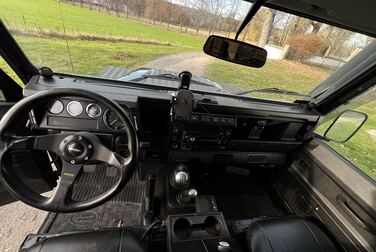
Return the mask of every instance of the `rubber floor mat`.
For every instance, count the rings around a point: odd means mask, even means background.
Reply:
[[[89,210],[75,213],[68,213],[50,214],[47,220],[49,219],[48,227],[46,231],[49,233],[59,233],[71,231],[93,230],[98,229],[120,227],[137,227],[142,226],[142,217],[144,213],[144,200],[146,196],[147,188],[147,181],[140,181],[136,171],[133,176],[122,190],[112,199],[100,206]],[[75,183],[72,192],[72,199],[79,201],[90,199],[108,190],[117,180],[117,170],[103,165],[98,165],[90,167],[85,167],[84,171]]]
[[[77,231],[92,230],[119,227],[142,226],[142,203],[120,203],[108,202],[98,207],[85,211],[74,213],[55,214],[56,215],[47,233],[60,233],[72,231]]]
[[[103,163],[102,165],[90,166],[84,168],[84,171],[75,183],[73,188],[72,197],[73,200],[80,201],[86,200],[94,197],[103,193],[112,187],[116,182],[119,176],[118,171],[116,168],[109,167]],[[138,173],[135,171],[132,177],[126,185],[110,202],[127,202],[142,203],[146,196],[147,186],[147,182],[139,180]]]

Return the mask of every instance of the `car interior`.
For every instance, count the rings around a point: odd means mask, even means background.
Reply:
[[[344,141],[352,137],[367,119],[366,115],[350,110],[341,113],[322,137],[314,131],[327,114],[365,92],[375,90],[376,62],[376,42],[372,43],[343,67],[337,70],[326,82],[334,83],[330,91],[321,96],[323,85],[316,88],[316,98],[309,101],[302,99],[290,103],[195,90],[190,89],[193,75],[188,71],[180,72],[178,88],[150,86],[103,78],[57,73],[48,68],[37,69],[30,63],[3,23],[0,24],[1,55],[27,85],[21,89],[4,71],[0,70],[1,89],[6,99],[0,103],[0,154],[1,206],[20,199],[25,204],[49,212],[38,233],[27,235],[19,251],[255,251],[376,251],[376,183],[333,150],[325,142],[342,117],[359,116],[359,122]],[[369,34],[376,34],[376,27],[355,14],[353,22],[341,20],[349,11],[332,5],[339,1],[275,1],[255,1],[245,21],[249,21],[261,5],[288,10]],[[207,54],[230,61],[238,60],[218,50],[217,43],[236,44],[236,39],[229,41],[212,36],[203,49]],[[240,63],[260,68],[267,58],[261,48],[245,48],[249,50],[259,50],[255,59],[242,58]],[[325,7],[336,9],[336,17],[320,11]],[[363,9],[375,4],[366,1]]]

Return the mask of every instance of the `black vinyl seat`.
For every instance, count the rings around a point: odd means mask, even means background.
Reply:
[[[134,233],[124,229],[109,229],[105,230],[88,232],[77,232],[58,235],[44,239],[36,243],[32,246],[30,248],[21,250],[23,252],[61,252],[100,252],[141,252],[146,251],[142,242]]]
[[[308,252],[333,252],[338,251],[334,244],[324,232],[316,225],[307,219],[299,217],[283,217],[279,218],[267,218],[254,221],[249,227],[247,234],[247,239],[249,251],[254,252],[293,252],[297,251]]]

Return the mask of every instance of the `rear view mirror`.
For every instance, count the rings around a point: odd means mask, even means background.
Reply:
[[[346,110],[339,114],[338,116],[332,123],[326,131],[324,135],[324,138],[329,141],[335,141],[333,142],[343,143],[347,141],[360,129],[367,119],[367,115],[363,113],[351,110]]]
[[[265,64],[267,56],[267,52],[265,49],[249,44],[239,41],[223,37],[211,35],[207,40],[203,48],[205,53],[214,57],[225,60],[231,62],[243,65],[257,68],[261,67]]]

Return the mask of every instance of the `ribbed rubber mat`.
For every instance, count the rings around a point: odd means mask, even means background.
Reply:
[[[75,213],[63,213],[56,214],[48,229],[47,233],[59,233],[73,231],[91,230],[118,227],[142,227],[142,218],[144,211],[144,200],[146,196],[147,188],[147,182],[139,180],[136,170],[133,176],[127,184],[114,198],[100,206],[86,211]],[[114,185],[117,180],[118,176],[117,170],[106,165],[97,165],[95,166],[85,167],[83,172],[74,185],[72,193],[72,200],[81,201],[89,199],[101,194]]]
[[[138,227],[142,226],[142,216],[143,212],[142,210],[143,204],[139,203],[118,203],[108,202],[93,209],[81,212],[73,213],[56,214],[55,218],[48,230],[48,233],[60,233],[72,231],[98,230],[99,229],[122,227]]]
[[[94,197],[103,193],[113,186],[116,182],[118,177],[117,169],[112,168],[105,165],[98,165],[90,171],[84,171],[75,183],[73,188],[72,195],[72,199],[77,201],[81,201],[89,199]],[[143,201],[146,196],[147,186],[147,182],[139,180],[137,172],[134,172],[134,174],[123,190],[118,193],[110,202],[124,202],[143,203]]]
[[[274,180],[273,185],[275,189],[280,195],[288,206],[294,215],[306,217],[312,213],[316,206],[315,202],[305,188],[297,180],[292,174],[291,171],[292,168],[290,166],[289,171],[279,178]]]

